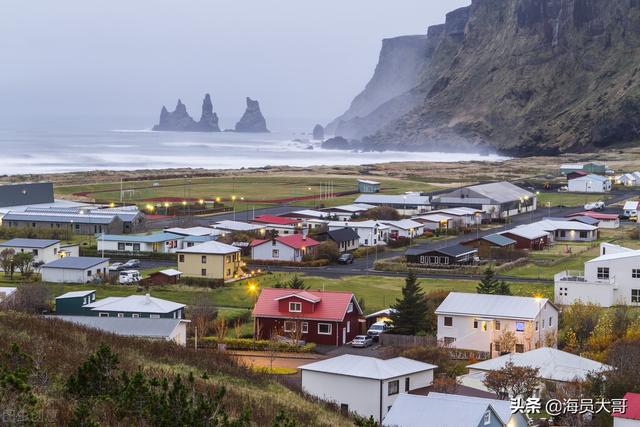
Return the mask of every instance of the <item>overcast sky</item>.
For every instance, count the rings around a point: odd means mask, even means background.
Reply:
[[[323,123],[344,111],[353,97],[363,88],[374,70],[382,38],[425,33],[428,26],[442,22],[446,12],[467,4],[470,0],[324,0],[320,1],[300,0],[111,0],[105,1],[69,0],[3,0],[0,10],[0,115],[22,119],[44,115],[138,117],[141,122],[157,118],[162,103],[173,109],[178,96],[186,103],[190,113],[198,118],[203,93],[210,92],[224,126],[232,126],[224,118],[241,116],[245,95],[258,99],[267,118],[302,118]]]

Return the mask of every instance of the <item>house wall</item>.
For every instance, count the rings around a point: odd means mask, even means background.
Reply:
[[[355,227],[351,226],[351,228],[357,232],[359,236],[359,246],[367,246],[384,245],[388,235],[389,229],[387,228],[383,229],[379,229],[376,234],[372,228],[362,227]],[[348,227],[345,225],[338,226],[334,226],[330,227],[331,231]]]
[[[427,387],[433,384],[434,373],[433,370],[426,370],[428,371],[418,372],[403,376],[387,379],[382,381],[382,418],[385,417],[398,396],[403,393],[408,393],[405,389],[405,382],[408,377],[409,381],[409,391]],[[389,383],[393,382],[398,380],[399,386],[399,393],[391,395],[388,394],[389,388]]]
[[[407,238],[415,238],[424,234],[424,226],[417,227],[413,229],[409,230],[402,229],[389,224],[390,229],[389,234],[391,238],[400,238],[398,237]]]
[[[597,181],[588,179],[584,177],[568,180],[568,191],[573,192],[599,193],[603,193],[611,191],[611,180]]]
[[[17,253],[34,253],[34,262],[40,262],[47,263],[58,259],[59,257],[57,254],[60,248],[60,244],[58,243],[53,245],[46,248],[31,248],[12,246],[14,247],[0,247],[0,251],[6,249],[13,249]]]
[[[274,241],[269,241],[251,248],[252,251],[251,258],[255,260],[268,260],[291,261],[298,262],[302,260],[302,255],[300,251],[283,244],[281,242],[273,240]],[[278,252],[276,257],[274,251]]]
[[[151,243],[147,242],[140,242],[123,240],[117,241],[102,241],[98,235],[97,242],[97,247],[99,252],[104,248],[105,251],[121,252],[139,252],[162,253],[175,253],[179,248],[179,241],[182,240],[178,238],[168,241]],[[124,244],[124,248],[120,247]]]
[[[42,280],[45,282],[60,283],[88,283],[93,281],[98,276],[106,277],[108,274],[108,262],[104,262],[88,269],[83,270],[62,268],[48,268],[45,266],[42,267],[41,272]]]
[[[598,227],[604,229],[615,229],[619,228],[620,224],[620,220],[618,219],[614,219],[616,220],[600,220]]]
[[[522,237],[508,232],[503,234],[504,236],[516,241],[515,248],[518,249],[541,250],[545,248],[549,245],[549,238],[550,237],[546,236],[532,240]]]
[[[169,341],[173,341],[179,345],[186,346],[187,338],[187,326],[186,322],[180,322],[168,338]]]
[[[56,299],[56,305],[55,309],[57,315],[87,315],[87,310],[81,307],[87,304],[95,302],[95,293],[94,293],[84,297],[64,298],[62,299]]]
[[[180,319],[184,318],[183,308],[166,313],[152,313],[132,311],[118,311],[106,310],[99,308],[95,309],[89,309],[85,311],[85,315],[95,316],[112,317],[122,317],[129,318],[133,317],[148,318],[154,317],[165,318]]]
[[[610,307],[614,305],[618,294],[612,285],[567,281],[560,281],[556,280],[554,286],[554,301],[559,304],[564,305],[570,305],[579,300],[584,303],[596,304],[605,307]]]
[[[444,267],[452,265],[468,264],[473,263],[475,254],[473,253],[459,257],[455,257],[444,254],[437,251],[431,251],[418,255],[406,255],[407,262],[411,264],[415,264],[423,266]],[[431,262],[434,261],[432,257],[437,258],[437,262]]]
[[[338,246],[340,252],[346,252],[354,250],[358,248],[359,246],[359,239],[356,239],[347,241],[340,242],[336,242],[334,241]]]
[[[182,272],[185,277],[200,277],[212,279],[221,279],[226,280],[234,278],[235,275],[241,273],[241,266],[240,251],[233,254],[224,255],[219,254],[178,253],[178,270]],[[206,257],[204,264],[202,261],[202,256]],[[206,270],[204,276],[202,273],[203,268]]]
[[[123,226],[122,221],[115,216],[110,224],[81,223],[73,222],[75,223],[60,222],[36,221],[36,219],[24,220],[13,220],[3,221],[4,226],[15,228],[22,228],[45,229],[49,230],[56,229],[69,230],[74,234],[91,235],[99,233],[114,234],[119,234],[123,233]]]
[[[555,241],[560,241],[583,242],[589,242],[597,240],[598,236],[598,232],[597,229],[592,231],[585,231],[586,235],[585,237],[581,237],[581,231],[575,230],[556,230],[553,232]]]

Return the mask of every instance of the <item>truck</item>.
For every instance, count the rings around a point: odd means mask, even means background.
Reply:
[[[596,210],[600,210],[604,208],[605,207],[605,203],[602,201],[598,201],[596,202],[588,203],[584,205],[584,210],[589,211]]]

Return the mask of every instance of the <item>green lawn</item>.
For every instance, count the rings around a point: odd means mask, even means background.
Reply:
[[[587,203],[598,201],[605,201],[611,197],[609,195],[599,194],[581,194],[557,192],[541,192],[538,196],[538,207],[542,209],[548,206],[547,203],[550,203],[551,208],[562,205],[571,207],[582,206]]]

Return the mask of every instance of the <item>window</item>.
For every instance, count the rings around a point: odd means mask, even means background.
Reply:
[[[524,345],[522,344],[516,344],[516,352],[519,353],[524,353]]]
[[[99,312],[99,317],[109,317],[109,313],[107,313],[101,312],[100,314]]]
[[[495,321],[494,326],[496,331],[500,331],[501,330],[501,326],[500,321]]]
[[[138,318],[140,317],[139,313],[133,313],[132,316],[132,318]]]
[[[453,337],[444,337],[444,345],[447,346],[455,342],[455,338]]]
[[[272,252],[272,258],[279,258],[279,250],[277,249],[273,249]]]
[[[34,249],[33,252],[34,255],[38,255],[38,249]]]
[[[179,262],[184,262],[185,260],[185,258],[183,254],[180,254],[179,257]]]
[[[347,313],[349,313],[353,312],[353,303],[350,303],[348,306]]]
[[[632,278],[636,279],[640,278],[640,269],[632,269]]]
[[[160,317],[160,315],[158,314],[151,314],[150,313],[149,318],[154,319],[159,319]]]
[[[117,316],[118,318],[122,318],[124,317],[124,313],[118,313]]]
[[[304,334],[308,333],[308,322],[302,322],[301,328],[301,332]]]
[[[539,328],[539,323],[537,320],[535,323],[535,330],[537,331]]]
[[[205,269],[201,269],[201,276],[206,276],[207,274],[207,270]]]
[[[125,249],[125,244],[120,242],[118,244],[118,250],[120,251],[124,251]]]
[[[284,332],[295,332],[296,330],[296,322],[294,321],[285,321],[284,324]]]
[[[393,380],[395,381],[390,381],[388,384],[388,394],[389,396],[394,395],[399,393],[399,380]]]
[[[525,326],[524,322],[516,322],[515,328],[516,330],[516,332],[524,332],[525,328]]]
[[[351,322],[347,322],[346,327],[346,332],[349,333],[350,333],[350,328],[351,330],[350,326]]]
[[[207,261],[207,257],[203,255],[202,257],[201,255],[201,263],[206,263]]]
[[[632,289],[631,292],[631,302],[636,303],[640,303],[640,289]]]
[[[545,326],[545,319],[542,319],[542,327],[544,330]]]
[[[140,251],[140,244],[138,243],[134,243],[133,246],[133,250],[136,251]]]
[[[318,334],[323,335],[330,335],[332,332],[332,325],[327,323],[318,323]]]
[[[487,331],[488,329],[488,322],[483,320],[482,322],[481,320],[481,327],[482,331]]]
[[[342,413],[346,415],[349,411],[349,407],[348,404],[341,403],[343,404],[340,405],[340,409]]]
[[[553,323],[553,317],[549,317],[548,324],[549,327],[552,327]]]
[[[474,329],[478,329],[478,323],[480,323],[476,320],[474,320],[473,323],[473,327]]]
[[[87,276],[92,276],[92,270],[88,270],[87,272]]]
[[[588,233],[585,231],[580,231],[579,235],[580,237],[580,238],[584,239],[588,237]]]
[[[483,419],[484,425],[487,425],[491,423],[491,412],[488,410],[487,410],[484,415]]]
[[[408,377],[406,378],[405,379],[405,392],[408,392],[410,389],[410,378]]]
[[[494,350],[497,352],[501,352],[501,347],[499,342],[495,342],[494,345]]]
[[[609,268],[607,267],[598,267],[597,270],[597,278],[600,279],[598,280],[609,279]]]
[[[289,302],[289,312],[301,312],[302,310],[302,303],[298,302]]]
[[[449,316],[445,316],[443,321],[444,325],[444,326],[448,327],[452,327],[453,325],[453,318]]]

